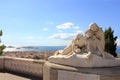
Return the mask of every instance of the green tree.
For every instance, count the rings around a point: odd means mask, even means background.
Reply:
[[[3,53],[3,49],[7,46],[3,45],[0,45],[0,57]],[[0,30],[0,37],[2,36],[2,30]],[[0,39],[0,43],[1,43],[1,39]]]
[[[105,43],[105,51],[111,54],[115,57],[117,57],[116,49],[117,43],[116,44],[117,36],[114,37],[114,29],[113,31],[111,27],[110,27],[104,31]]]

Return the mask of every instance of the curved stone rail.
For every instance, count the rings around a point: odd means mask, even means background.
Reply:
[[[45,62],[45,60],[40,60],[28,59],[20,58],[6,57],[1,57],[0,60],[0,69],[4,68],[2,69],[13,71],[22,73],[27,74],[34,76],[41,77],[43,76],[43,66]]]

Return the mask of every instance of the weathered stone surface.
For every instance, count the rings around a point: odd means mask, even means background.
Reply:
[[[2,69],[3,71],[3,69],[7,70],[21,73],[26,74],[27,74],[38,77],[42,77],[43,75],[43,66],[45,62],[45,60],[40,60],[28,59],[20,58],[6,57],[0,57],[0,69]]]
[[[55,57],[53,56],[50,57],[49,62],[51,62],[59,64],[71,66],[78,67],[109,67],[116,66],[120,66],[120,58],[117,58],[107,59],[94,54],[87,54],[83,55],[79,54],[73,54],[70,56],[65,56],[67,55]]]
[[[87,74],[76,72],[66,71],[62,70],[58,70],[58,80],[100,80],[100,76],[99,75],[91,74]]]
[[[1,70],[4,69],[4,57],[1,56],[0,59],[0,68]]]

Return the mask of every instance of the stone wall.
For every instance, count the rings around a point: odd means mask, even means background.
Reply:
[[[55,64],[53,63],[47,62],[43,60],[26,59],[20,58],[3,57],[0,57],[0,69],[13,71],[26,74],[33,75],[31,76],[43,77],[43,80],[120,80],[120,67],[116,67],[102,68],[79,68],[67,66]]]
[[[28,74],[33,76],[42,77],[43,75],[43,66],[45,61],[43,60],[38,60],[30,59],[18,58],[6,57],[2,58],[4,57],[0,58],[0,68],[3,69],[11,71],[13,71],[21,73]]]
[[[4,57],[1,56],[0,59],[0,70],[3,70],[4,66]]]

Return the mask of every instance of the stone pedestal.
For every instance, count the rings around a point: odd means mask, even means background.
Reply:
[[[120,80],[120,67],[116,67],[100,68],[79,68],[67,66],[55,64],[53,63],[46,62],[43,69],[43,80]]]

